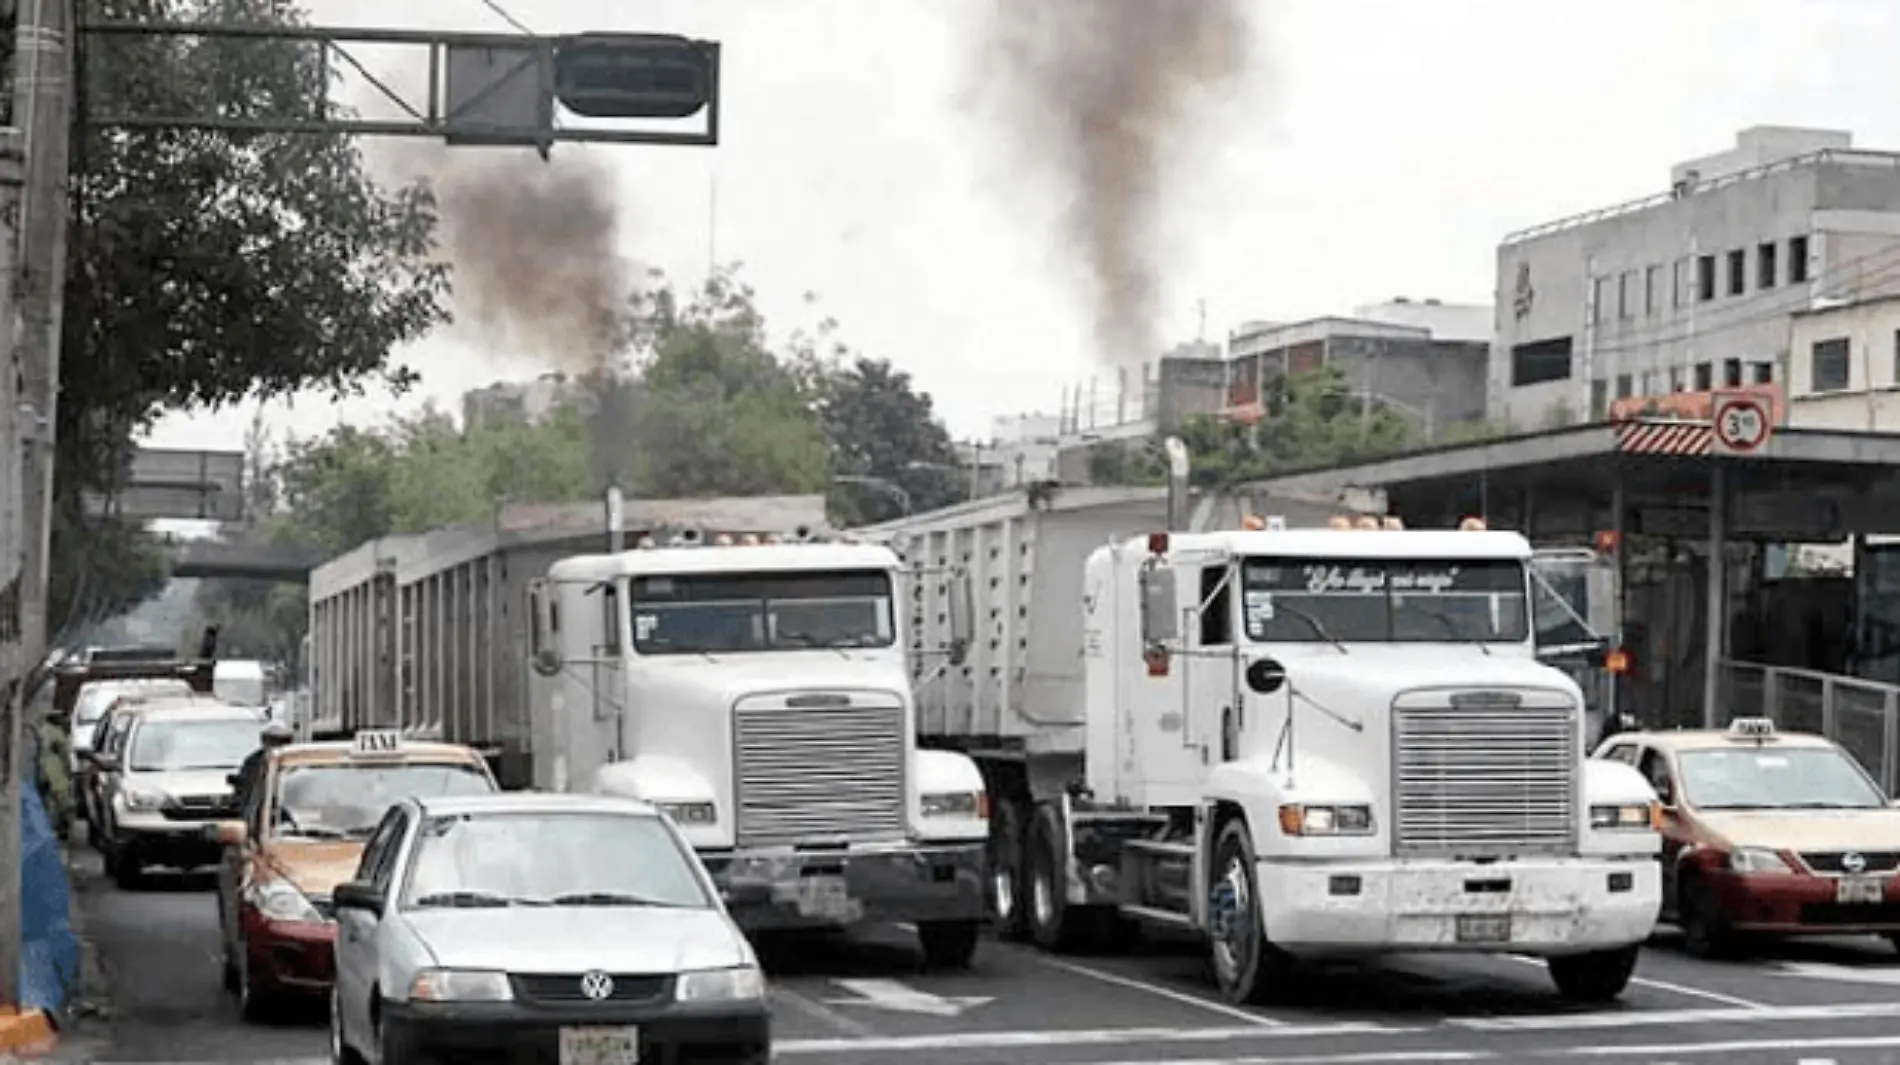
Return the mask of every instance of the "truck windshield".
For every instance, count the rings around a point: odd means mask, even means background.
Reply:
[[[1527,580],[1522,562],[1509,559],[1411,559],[1253,558],[1242,564],[1242,604],[1248,638],[1261,642],[1522,642],[1528,635],[1526,611]]]
[[[632,607],[635,649],[643,655],[692,654],[782,650],[889,647],[895,642],[891,577],[880,571],[851,571],[696,574],[640,577],[632,580]]]

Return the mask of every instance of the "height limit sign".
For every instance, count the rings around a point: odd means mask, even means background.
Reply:
[[[1717,453],[1733,455],[1751,455],[1759,452],[1772,436],[1773,427],[1768,398],[1748,393],[1726,392],[1717,394],[1712,402],[1714,449]]]

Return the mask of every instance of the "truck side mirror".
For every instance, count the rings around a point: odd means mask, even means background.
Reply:
[[[1245,671],[1245,679],[1249,689],[1259,694],[1270,694],[1280,689],[1286,682],[1286,673],[1282,664],[1270,658],[1262,658],[1249,664]]]
[[[528,582],[527,595],[530,663],[535,672],[543,676],[551,677],[559,674],[564,664],[560,649],[558,590],[545,579],[535,579]]]
[[[1150,562],[1139,571],[1140,599],[1140,634],[1144,648],[1153,648],[1179,638],[1179,623],[1176,582],[1171,567]]]

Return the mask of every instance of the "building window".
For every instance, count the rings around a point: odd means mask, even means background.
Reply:
[[[1774,361],[1757,361],[1751,363],[1752,377],[1752,384],[1763,385],[1772,383],[1774,378]]]
[[[1692,276],[1691,259],[1684,258],[1673,262],[1673,302],[1676,309],[1688,307],[1692,301]]]
[[[1653,265],[1646,268],[1645,275],[1645,303],[1644,310],[1645,316],[1656,316],[1660,314],[1663,307],[1660,288],[1661,280],[1661,271],[1660,266]]]
[[[1632,375],[1625,373],[1617,376],[1615,380],[1616,398],[1621,399],[1630,397],[1633,393],[1633,382]]]
[[[1738,358],[1730,358],[1723,361],[1723,375],[1724,387],[1739,387],[1743,381],[1743,371],[1742,360]]]
[[[1557,338],[1520,344],[1513,347],[1511,353],[1511,383],[1513,388],[1569,379],[1572,374],[1572,337],[1565,336]]]
[[[1596,277],[1593,288],[1593,306],[1591,320],[1597,324],[1607,323],[1614,312],[1611,287],[1612,277]]]
[[[1716,291],[1715,260],[1714,255],[1701,255],[1696,262],[1696,288],[1698,301],[1706,302],[1714,300]]]
[[[1705,361],[1694,364],[1694,391],[1708,391],[1713,387],[1712,366],[1710,362]]]
[[[1736,249],[1727,253],[1727,275],[1728,279],[1727,294],[1731,296],[1739,296],[1746,292],[1746,249]]]
[[[1843,337],[1814,342],[1811,347],[1810,391],[1817,392],[1845,391],[1850,385],[1850,346],[1848,338]]]
[[[1645,371],[1641,376],[1640,387],[1640,394],[1644,396],[1652,396],[1657,394],[1658,371]]]
[[[1778,277],[1777,266],[1777,245],[1773,242],[1767,242],[1759,245],[1757,249],[1757,289],[1770,289],[1776,286]]]
[[[1682,367],[1673,367],[1668,371],[1669,387],[1670,392],[1675,393],[1684,391],[1685,372]]]
[[[1639,294],[1637,286],[1639,277],[1636,271],[1629,271],[1620,275],[1618,283],[1618,318],[1627,321],[1635,318]]]
[[[1804,235],[1790,238],[1788,256],[1788,275],[1789,283],[1800,283],[1808,280],[1808,237]]]
[[[1608,404],[1608,382],[1603,379],[1598,379],[1591,382],[1590,416],[1592,421],[1600,421],[1606,416]]]

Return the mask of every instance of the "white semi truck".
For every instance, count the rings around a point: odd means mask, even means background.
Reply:
[[[991,801],[991,903],[1006,932],[1028,934],[1048,949],[1105,944],[1138,923],[1203,934],[1224,995],[1255,1002],[1284,989],[1294,957],[1429,951],[1505,952],[1543,956],[1561,993],[1580,1000],[1609,1000],[1624,989],[1659,908],[1655,794],[1631,767],[1586,758],[1582,693],[1567,675],[1538,661],[1531,604],[1550,589],[1533,578],[1531,544],[1503,531],[1399,531],[1321,500],[1266,501],[1258,519],[1202,506],[1204,531],[1186,532],[1185,488],[1163,489],[1054,488],[972,503],[860,530],[899,551],[912,567],[908,624],[925,745],[975,757]]]
[[[895,591],[901,563],[887,547],[820,540],[806,531],[823,525],[821,497],[642,502],[602,524],[591,507],[578,529],[527,513],[512,528],[457,530],[375,541],[316,570],[311,577],[313,732],[389,727],[490,750],[503,786],[616,793],[654,802],[667,810],[709,867],[737,921],[752,931],[845,926],[876,919],[913,923],[929,964],[953,968],[970,964],[983,922],[988,802],[975,761],[957,752],[918,749],[909,673],[898,631]],[[626,530],[625,549],[608,549],[602,527]]]

